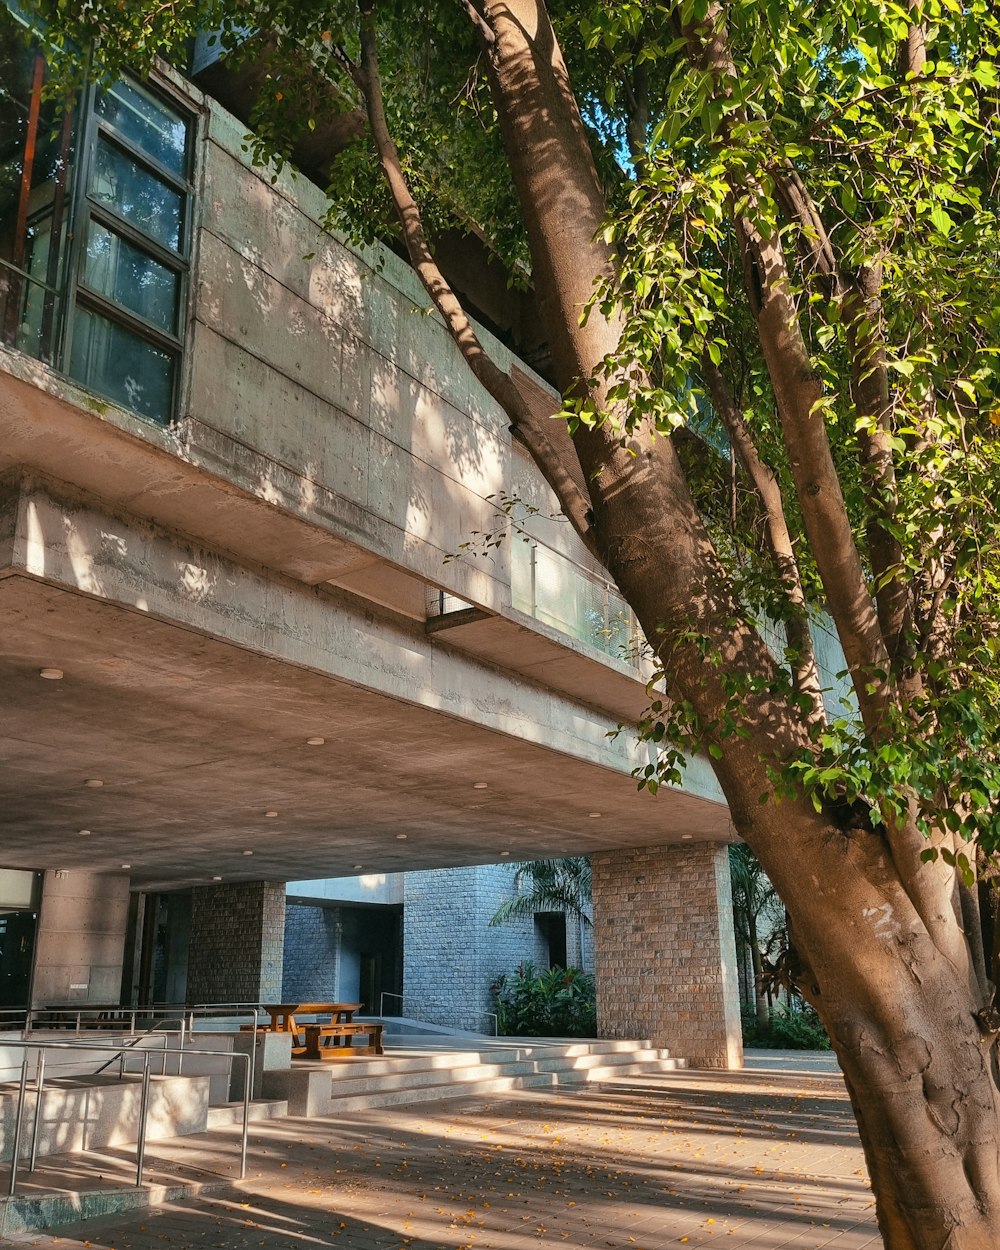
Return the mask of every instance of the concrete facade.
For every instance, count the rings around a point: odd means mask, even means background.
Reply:
[[[191,1003],[248,1003],[281,1001],[285,903],[284,885],[268,882],[246,882],[198,888],[193,891],[190,947],[188,963],[187,998]]]
[[[43,883],[31,996],[32,1005],[39,1006],[49,1003],[86,1002],[114,1003],[118,1001],[122,980],[125,935],[128,917],[129,887],[127,878],[58,869],[46,871]]]
[[[593,856],[595,947],[599,1035],[610,1038],[645,1037],[700,1066],[725,1068],[742,1067],[742,1044],[728,857],[725,847],[691,845],[642,848],[603,853]]]
[[[634,653],[609,651],[600,639],[609,618],[627,615],[602,571],[563,520],[541,475],[512,443],[506,417],[472,377],[408,267],[386,250],[354,251],[322,228],[328,202],[308,179],[251,169],[244,148],[245,125],[173,74],[159,82],[198,113],[193,254],[178,413],[169,427],[142,420],[42,363],[0,346],[0,683],[5,700],[0,781],[1,866],[45,869],[34,1000],[116,999],[120,984],[127,890],[194,890],[186,997],[192,1002],[273,1000],[281,989],[285,879],[406,872],[404,992],[424,1011],[481,1027],[491,978],[514,967],[536,940],[533,929],[486,929],[503,891],[491,862],[661,846],[690,832],[709,860],[732,834],[723,797],[704,761],[693,760],[683,788],[639,795],[631,771],[649,762],[652,748],[618,726],[643,714],[649,669]],[[463,548],[473,534],[497,529],[500,495],[524,499],[523,538],[479,558]],[[482,342],[502,371],[520,370],[547,417],[559,398],[485,330]],[[637,926],[634,951],[618,943],[613,957],[638,987],[652,931]],[[706,935],[717,922],[719,895],[702,888],[695,899]],[[296,988],[329,984],[302,953],[293,962]],[[316,946],[334,952],[333,920],[313,915]],[[688,974],[667,956],[659,979]],[[718,988],[707,973],[694,979],[707,995]],[[352,993],[342,967],[335,991]],[[460,866],[459,884],[440,870]]]

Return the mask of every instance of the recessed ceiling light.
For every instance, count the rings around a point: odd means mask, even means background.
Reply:
[[[86,787],[95,788],[103,787],[105,783],[102,779],[93,778],[85,780],[84,784]]]
[[[506,858],[510,856],[510,851],[501,851],[500,854],[501,858]]]
[[[407,840],[409,834],[405,833],[397,833],[395,836],[397,840]]]
[[[488,783],[480,781],[473,784],[474,789],[480,790],[488,788]]]
[[[61,680],[64,674],[62,669],[54,667],[45,667],[39,670],[39,676],[44,679],[51,680]]]
[[[363,865],[359,863],[352,866],[354,871],[360,871],[363,869]]]
[[[121,866],[122,869],[130,869],[132,865],[129,863],[122,863]]]
[[[690,833],[685,833],[681,835],[681,840],[691,840],[694,836]]]
[[[323,736],[314,736],[308,738],[306,741],[308,745],[315,746],[321,746],[325,744],[326,740]]]
[[[275,810],[268,810],[264,812],[265,817],[273,818],[278,816],[278,812]]]
[[[254,852],[253,850],[245,850],[241,853],[245,856],[253,856]]]
[[[220,876],[214,876],[213,875],[212,880],[217,882],[222,880],[223,878]]]
[[[601,818],[602,814],[601,812],[590,812],[588,814],[591,819]]]
[[[91,836],[91,830],[87,829],[80,829],[79,832],[79,836]]]

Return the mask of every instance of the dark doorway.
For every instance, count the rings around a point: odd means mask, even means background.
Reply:
[[[0,913],[0,1007],[6,1008],[26,1006],[29,1001],[31,976],[37,920],[37,911],[8,911]]]
[[[360,1001],[366,1014],[382,1014],[382,994],[398,996],[402,988],[402,935],[401,908],[394,906],[345,906],[342,911],[342,940],[340,958],[339,997],[349,1001]],[[398,1013],[399,997],[391,997],[386,1000],[385,1011],[389,1014]]]
[[[177,892],[146,895],[143,911],[137,1001],[142,1004],[153,1003],[183,1003],[186,999],[188,958],[190,937],[192,901],[190,890]]]
[[[27,1006],[30,1000],[31,982],[38,914],[41,900],[42,872],[0,868],[0,1008],[14,1008]],[[5,1023],[12,1023],[12,1018],[8,1017]]]
[[[536,927],[543,944],[543,948],[547,953],[547,962],[549,967],[567,967],[567,947],[566,916],[564,912],[540,912],[535,914]]]

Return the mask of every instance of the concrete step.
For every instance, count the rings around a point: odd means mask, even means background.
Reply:
[[[498,1076],[486,1079],[467,1081],[447,1081],[414,1088],[379,1091],[331,1099],[328,1113],[338,1115],[345,1112],[385,1108],[458,1098],[483,1097],[518,1090],[537,1088],[554,1088],[558,1083],[554,1074],[535,1073],[515,1076]]]
[[[121,1081],[116,1072],[103,1075],[60,1076],[44,1081],[38,1140],[38,1157],[75,1150],[84,1151],[134,1142],[137,1137],[142,1083],[140,1077],[127,1073]],[[151,1076],[146,1137],[150,1141],[204,1131],[209,1101],[209,1076]],[[17,1101],[17,1086],[0,1086],[0,1162],[10,1162]],[[21,1155],[28,1151],[35,1118],[36,1093],[29,1083],[26,1093],[20,1144]]]
[[[544,1070],[573,1071],[583,1071],[593,1068],[635,1063],[657,1062],[670,1058],[669,1050],[664,1049],[645,1047],[629,1051],[597,1052],[578,1055],[560,1055],[542,1056],[537,1059],[538,1066]]]
[[[540,1065],[532,1059],[502,1063],[470,1063],[446,1069],[413,1069],[405,1071],[374,1074],[358,1074],[351,1079],[341,1079],[332,1081],[330,1095],[332,1104],[339,1107],[343,1098],[361,1094],[379,1094],[383,1092],[415,1090],[433,1086],[461,1085],[505,1077],[532,1077],[540,1074]]]
[[[458,1052],[428,1056],[389,1056],[360,1065],[353,1062],[332,1062],[330,1101],[319,1114],[399,1105],[457,1097],[484,1096],[509,1090],[568,1085],[677,1070],[685,1062],[670,1056],[668,1050],[634,1042],[583,1042],[564,1045],[530,1044],[503,1050]]]
[[[667,1058],[636,1063],[627,1063],[589,1067],[581,1070],[557,1073],[560,1084],[584,1083],[600,1083],[620,1079],[654,1076],[687,1068],[687,1060],[677,1058]]]
[[[229,1125],[242,1125],[243,1105],[241,1100],[208,1107],[206,1129],[220,1128]],[[286,1100],[272,1099],[252,1099],[249,1106],[249,1121],[255,1121],[282,1118],[288,1115],[288,1105]]]

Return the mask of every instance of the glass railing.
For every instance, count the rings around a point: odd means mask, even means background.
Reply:
[[[523,533],[518,533],[511,547],[511,595],[513,607],[547,625],[576,639],[633,668],[637,668],[643,641],[635,616],[612,582],[595,575],[562,554]]]
[[[638,674],[645,643],[635,616],[612,582],[597,575],[515,526],[511,536],[511,604],[514,609],[626,665]],[[438,618],[470,609],[474,605],[445,591],[434,589],[427,593],[428,618]]]

